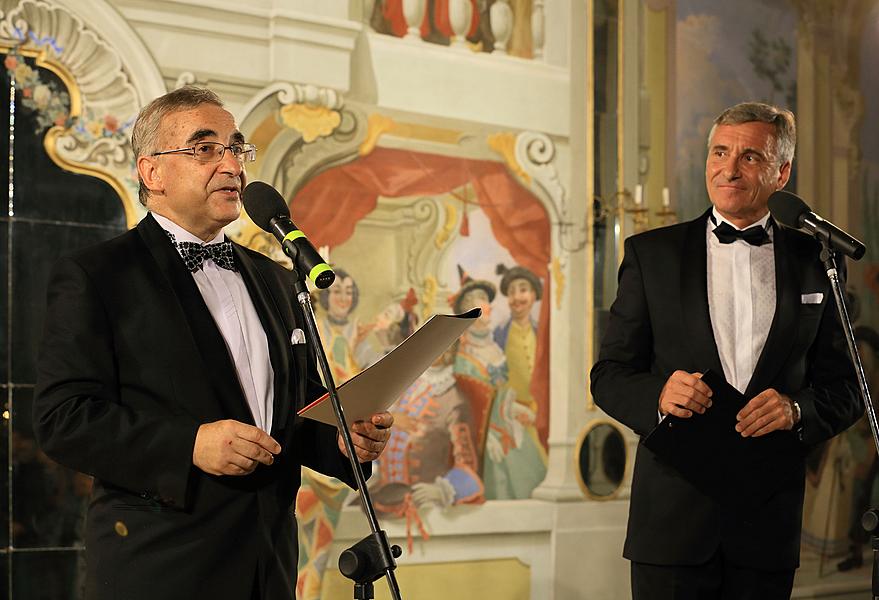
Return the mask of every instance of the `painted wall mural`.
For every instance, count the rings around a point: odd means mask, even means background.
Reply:
[[[462,159],[416,151],[377,147],[364,157],[319,174],[302,187],[291,204],[294,219],[316,245],[326,247],[338,277],[332,287],[314,294],[322,340],[338,384],[348,379],[389,352],[433,313],[461,313],[480,306],[482,317],[411,386],[391,409],[397,422],[386,454],[377,462],[369,485],[379,516],[406,521],[410,548],[416,538],[430,540],[426,510],[443,510],[458,504],[480,504],[493,499],[526,499],[546,475],[548,418],[547,377],[548,305],[549,221],[539,200],[518,183],[502,162]],[[301,569],[298,587],[303,598],[320,598],[320,579],[343,503],[359,504],[359,498],[337,483],[308,473],[299,498]]]
[[[745,0],[735,3],[719,3],[708,0],[679,0],[677,4],[676,47],[676,92],[677,154],[674,158],[677,193],[676,203],[681,220],[695,218],[709,206],[705,185],[705,159],[707,151],[707,137],[713,119],[725,108],[741,101],[756,100],[777,104],[796,112],[796,33],[797,15],[787,0]],[[796,191],[794,174],[787,189]]]

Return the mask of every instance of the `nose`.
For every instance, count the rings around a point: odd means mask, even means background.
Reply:
[[[243,165],[239,159],[235,157],[231,150],[227,148],[224,153],[221,159],[219,168],[220,168],[222,172],[230,174],[236,177],[241,174],[244,169]]]
[[[731,159],[724,162],[721,168],[721,172],[725,179],[730,181],[736,179],[739,174],[739,169],[738,160]]]

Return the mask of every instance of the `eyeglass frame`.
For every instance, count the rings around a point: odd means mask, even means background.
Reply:
[[[222,144],[222,142],[204,141],[199,141],[188,147],[151,153],[150,156],[157,156],[171,154],[186,153],[199,162],[206,164],[220,163],[223,159],[227,150],[232,151],[235,158],[242,164],[255,161],[258,148],[253,143],[237,142],[227,145]],[[207,144],[214,146],[222,146],[222,151],[216,160],[207,161],[199,159],[196,155],[195,150],[197,146]],[[249,153],[253,158],[243,160],[239,157]],[[233,147],[240,147],[241,151],[237,156],[234,152]]]

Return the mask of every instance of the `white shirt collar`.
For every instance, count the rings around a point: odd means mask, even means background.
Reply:
[[[172,234],[176,242],[193,242],[202,245],[223,242],[225,238],[225,233],[221,230],[216,237],[209,241],[205,242],[190,232],[175,223],[171,220],[157,213],[153,212],[151,214],[163,229]]]
[[[709,222],[709,226],[712,228],[719,225],[724,221],[737,230],[742,230],[755,225],[758,225],[766,229],[771,214],[769,212],[756,222],[749,225],[744,228],[738,227],[720,214],[715,207],[712,207],[712,214],[715,221],[715,225]]]

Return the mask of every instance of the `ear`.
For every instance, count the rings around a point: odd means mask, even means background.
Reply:
[[[786,161],[779,169],[778,178],[777,180],[778,190],[783,189],[786,185],[790,177],[792,165],[791,161]]]
[[[136,165],[138,174],[145,187],[153,194],[162,193],[164,189],[160,170],[154,157],[142,156],[137,159]]]

